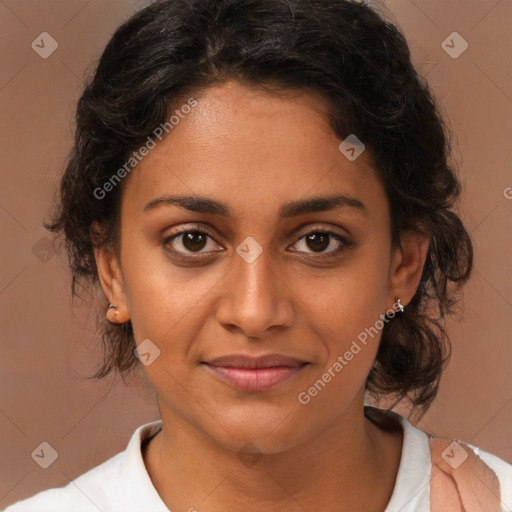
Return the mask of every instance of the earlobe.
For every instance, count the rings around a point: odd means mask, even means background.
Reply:
[[[123,281],[119,265],[114,252],[110,249],[103,247],[94,249],[94,254],[100,282],[104,294],[108,301],[108,308],[106,312],[106,317],[109,322],[119,324],[128,322],[130,318],[126,303]]]
[[[400,246],[396,249],[394,254],[395,258],[393,264],[390,287],[390,296],[387,300],[391,301],[396,297],[401,297],[401,302],[404,307],[410,302],[415,294],[420,282],[428,251],[430,236],[428,232],[424,231],[410,230],[400,236]]]

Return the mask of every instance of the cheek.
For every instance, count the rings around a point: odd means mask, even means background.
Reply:
[[[180,340],[185,342],[193,336],[194,323],[200,325],[200,317],[206,314],[205,304],[211,291],[222,276],[215,270],[208,270],[208,267],[196,268],[179,267],[169,261],[161,247],[138,244],[128,236],[125,240],[125,252],[122,260],[125,295],[137,343],[146,338],[152,339],[157,344],[172,350],[178,349]]]
[[[366,328],[374,325],[380,314],[385,312],[389,284],[387,271],[388,265],[388,260],[385,256],[379,257],[379,252],[369,246],[360,248],[339,268],[331,270],[322,279],[310,280],[307,287],[309,293],[304,296],[304,301],[310,311],[314,312],[317,317],[323,321],[331,338],[334,333],[343,333],[343,338],[346,343],[347,337],[353,338]]]
[[[382,243],[376,236],[375,241],[359,248],[346,263],[309,288],[315,292],[310,293],[305,301],[308,310],[315,313],[311,317],[318,338],[322,341],[326,351],[322,367],[319,367],[317,376],[320,380],[326,371],[325,380],[329,382],[328,387],[335,393],[350,394],[362,385],[376,356],[383,326],[387,323],[382,319],[386,309],[388,289],[387,269],[389,261],[382,252],[375,248]]]
[[[327,424],[343,411],[364,386],[368,374],[376,357],[383,327],[385,323],[381,318],[386,309],[382,307],[386,297],[382,293],[382,300],[377,300],[371,286],[379,284],[372,280],[367,281],[354,279],[344,281],[344,288],[337,292],[338,296],[336,307],[326,307],[316,321],[316,337],[321,340],[325,349],[324,356],[312,373],[311,378],[304,382],[296,397],[297,401],[315,421]],[[325,296],[332,296],[327,289]]]

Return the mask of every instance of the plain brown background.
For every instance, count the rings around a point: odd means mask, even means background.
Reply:
[[[102,352],[94,333],[94,319],[86,304],[71,307],[68,272],[64,255],[55,255],[48,243],[50,237],[41,226],[50,204],[72,142],[74,108],[84,76],[94,68],[94,64],[115,28],[143,3],[130,0],[0,0],[0,131],[0,259],[0,455],[0,508],[47,488],[62,485],[124,449],[135,427],[159,417],[153,396],[143,385],[125,385],[119,377],[96,381],[84,378],[95,369]],[[422,430],[469,442],[512,462],[512,397],[510,385],[512,350],[510,331],[512,293],[510,265],[511,239],[512,178],[510,168],[512,157],[512,105],[511,38],[512,2],[508,0],[389,0],[385,3],[406,35],[418,69],[427,77],[454,132],[454,154],[464,186],[461,213],[475,242],[476,256],[474,275],[464,294],[462,322],[450,322],[454,354],[435,404],[419,424]],[[49,442],[60,454],[56,462],[44,471],[31,459],[31,452],[43,441]],[[57,40],[59,47],[48,59],[43,59],[30,47],[33,40],[44,30]],[[455,30],[470,44],[461,56],[453,60],[440,45]]]

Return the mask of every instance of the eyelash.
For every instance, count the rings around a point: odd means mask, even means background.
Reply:
[[[304,233],[293,245],[297,243],[301,240],[312,234],[325,234],[329,235],[341,244],[337,249],[328,252],[310,253],[304,253],[309,255],[316,254],[318,259],[337,257],[344,249],[346,249],[354,244],[338,233],[321,228],[316,228]],[[210,232],[204,228],[200,227],[195,227],[193,228],[187,227],[166,238],[163,243],[166,250],[179,257],[188,260],[201,257],[209,252],[195,253],[182,253],[171,248],[170,244],[175,238],[188,233],[200,233],[208,236],[216,242],[218,243]]]

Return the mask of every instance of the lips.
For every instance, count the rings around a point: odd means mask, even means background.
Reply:
[[[277,367],[296,367],[301,366],[305,362],[295,358],[277,354],[272,354],[256,357],[235,354],[233,355],[222,356],[206,362],[208,364],[212,366],[225,367],[246,368],[251,369]]]
[[[277,354],[273,354],[256,357],[236,354],[234,355],[221,356],[203,363],[206,369],[212,372],[214,376],[238,389],[251,392],[268,390],[290,379],[302,371],[305,366],[309,364],[296,358]]]

